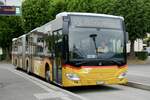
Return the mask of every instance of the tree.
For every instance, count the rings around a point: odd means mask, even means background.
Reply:
[[[142,2],[143,6],[143,8],[145,12],[144,14],[146,22],[145,23],[147,27],[146,28],[147,32],[149,32],[150,34],[150,1],[148,0],[143,0],[143,4]]]
[[[49,10],[51,13],[51,18],[54,19],[55,19],[55,17],[58,13],[62,12],[67,11],[67,4],[66,0],[51,0],[51,4],[50,5]],[[71,1],[70,0],[70,2],[71,2]]]
[[[113,9],[115,5],[115,1],[117,0],[92,0],[91,4],[92,2],[91,8],[93,9],[92,12],[104,14],[113,14]]]
[[[131,47],[130,47],[131,49],[130,56],[133,57],[135,56],[134,49],[134,41],[139,38],[143,38],[145,35],[145,34],[147,31],[148,26],[147,21],[148,20],[145,15],[147,12],[146,7],[145,9],[145,5],[143,1],[144,0],[117,0],[115,5],[114,10],[113,9],[115,15],[119,15],[124,17],[125,19],[125,21],[126,29],[129,34],[129,38],[131,42]]]
[[[9,60],[10,59],[11,49],[12,42],[12,38],[15,38],[23,34],[24,34],[21,24],[21,18],[18,16],[0,16],[0,24],[1,22],[0,27],[0,48],[1,46],[4,52],[5,55],[6,53],[6,60]]]
[[[28,32],[34,29],[35,28],[40,26],[44,24],[52,19],[50,8],[51,8],[51,0],[25,0],[22,5],[22,13],[23,27],[26,33],[27,32]]]
[[[69,1],[71,0],[66,0],[67,4],[67,11],[74,12],[92,12],[91,5],[94,5],[90,2],[92,2],[92,0],[73,0]]]
[[[113,13],[113,9],[112,11],[115,1],[116,0],[73,0],[69,1],[71,0],[66,0],[67,4],[67,11],[76,12],[89,12],[94,13],[111,14]]]
[[[4,3],[0,1],[0,5],[4,5]]]

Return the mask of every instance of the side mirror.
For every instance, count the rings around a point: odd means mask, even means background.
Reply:
[[[125,38],[126,42],[127,44],[129,40],[129,35],[127,31],[126,33],[125,36],[126,40]]]

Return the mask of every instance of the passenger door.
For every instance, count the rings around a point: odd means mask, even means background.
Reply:
[[[53,58],[54,56],[53,67],[53,78],[56,83],[61,84],[62,80],[62,47],[63,41],[62,34],[62,30],[59,30],[54,32],[53,31],[54,41],[55,39],[54,44],[55,44],[54,47],[54,55]]]

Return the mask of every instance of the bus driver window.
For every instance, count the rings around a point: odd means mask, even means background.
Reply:
[[[100,42],[100,46],[97,48],[97,52],[100,53],[105,53],[109,51],[107,44],[105,41],[101,41],[103,42]]]

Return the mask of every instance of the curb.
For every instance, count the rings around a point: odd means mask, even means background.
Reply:
[[[81,96],[77,94],[75,94],[71,92],[58,87],[46,82],[35,77],[29,75],[23,72],[17,70],[13,70],[8,68],[3,68],[6,69],[24,78],[30,81],[39,86],[39,85],[43,85],[42,86],[41,88],[45,89],[47,91],[51,91],[52,90],[56,92],[60,92],[69,96],[69,94],[72,98],[72,99],[68,98],[64,98],[61,100],[75,100],[73,99],[79,100],[88,100],[88,99]]]
[[[127,86],[136,88],[144,90],[150,91],[150,84],[146,84],[135,82],[130,81],[125,85]]]

